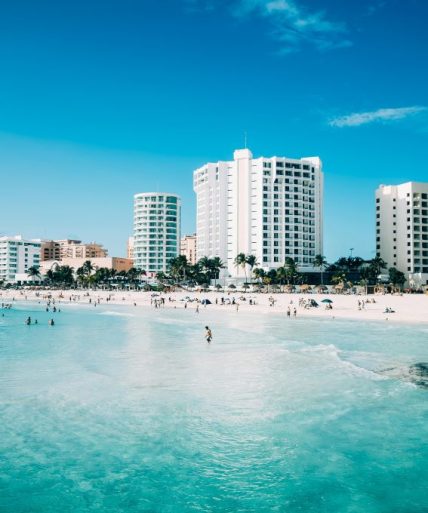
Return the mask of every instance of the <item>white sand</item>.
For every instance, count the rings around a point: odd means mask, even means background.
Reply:
[[[207,306],[199,305],[199,311],[201,316],[206,308],[212,311],[227,311],[236,313],[249,312],[260,314],[268,314],[273,313],[286,315],[287,308],[290,304],[292,315],[295,306],[299,317],[306,317],[341,318],[359,320],[372,320],[394,322],[419,323],[428,323],[428,295],[421,294],[389,295],[375,295],[367,296],[332,294],[298,294],[278,293],[274,294],[248,293],[243,294],[238,292],[224,293],[211,292],[205,293],[176,292],[156,296],[165,298],[165,308],[171,308],[184,309],[184,302],[179,300],[187,296],[200,299],[208,299],[213,303]],[[108,304],[132,305],[136,304],[136,308],[155,308],[151,304],[152,292],[143,292],[76,291],[12,291],[2,290],[0,294],[0,303],[10,303],[13,299],[17,302],[33,301],[37,300],[45,303],[46,296],[50,294],[57,302],[65,305],[70,302],[70,296],[74,296],[73,303],[92,305],[99,301],[101,305],[106,304],[106,297],[112,297]],[[313,299],[321,306],[308,309],[298,305],[301,298],[308,300]],[[333,300],[333,309],[328,311],[320,301],[327,298]],[[238,305],[220,305],[222,297],[231,301],[234,297]],[[188,302],[186,311],[191,312],[196,309],[196,302]],[[362,310],[358,308],[358,300],[368,300],[376,303],[367,302]],[[269,298],[274,298],[275,302],[274,306],[269,306]],[[387,307],[391,308],[396,313],[384,313]],[[256,305],[249,305],[249,299],[255,300]],[[245,302],[240,298],[246,298]],[[218,304],[214,304],[217,298]]]

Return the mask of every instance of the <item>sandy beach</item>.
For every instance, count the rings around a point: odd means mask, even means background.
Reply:
[[[115,305],[131,306],[137,308],[175,308],[202,315],[205,309],[221,312],[234,312],[238,315],[242,312],[252,312],[256,314],[283,314],[286,318],[288,308],[293,319],[295,308],[297,317],[320,317],[328,319],[348,319],[370,321],[417,323],[428,323],[428,295],[421,294],[387,295],[372,295],[368,296],[333,294],[253,293],[189,292],[185,291],[157,294],[151,292],[86,290],[72,291],[68,290],[18,291],[2,290],[0,294],[0,302],[6,304],[15,302],[38,301],[45,303],[50,296],[58,304],[85,304],[89,306],[110,304]],[[319,306],[309,308],[305,305],[313,299]],[[327,304],[321,302],[326,299],[331,299],[332,309],[326,309]],[[200,303],[207,298],[212,304],[205,305]],[[226,303],[222,305],[222,298]]]

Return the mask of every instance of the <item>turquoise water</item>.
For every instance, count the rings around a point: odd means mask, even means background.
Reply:
[[[428,391],[417,387],[395,370],[392,376],[376,372],[387,368],[404,369],[411,363],[428,360],[428,328],[329,320],[287,319],[281,316],[259,316],[230,312],[217,319],[207,308],[197,315],[191,310],[145,310],[141,308],[64,306],[61,313],[47,314],[40,305],[24,305],[5,312],[0,322],[0,511],[17,513],[100,512],[209,512],[420,513],[428,511]],[[203,338],[205,323],[213,327],[214,341],[209,347]],[[22,323],[28,314],[40,321],[38,326],[26,326]],[[56,326],[48,327],[47,320],[55,314]]]

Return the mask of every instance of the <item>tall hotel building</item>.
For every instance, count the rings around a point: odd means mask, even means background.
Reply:
[[[197,199],[197,258],[219,256],[227,265],[227,272],[232,277],[242,276],[242,272],[235,265],[234,261],[238,253],[251,254],[257,256],[258,266],[266,270],[277,268],[283,265],[286,257],[293,257],[301,271],[312,271],[314,256],[323,252],[323,176],[321,160],[317,157],[298,159],[275,157],[254,159],[248,148],[234,151],[234,160],[207,164],[194,171],[194,189]]]
[[[134,266],[149,273],[165,272],[170,259],[175,257],[179,254],[180,240],[181,204],[179,196],[168,193],[139,193],[134,196]]]
[[[400,185],[381,185],[376,191],[376,253],[387,263],[387,267],[394,267],[403,272],[409,283],[414,282],[420,285],[428,283],[428,183],[408,182]]]

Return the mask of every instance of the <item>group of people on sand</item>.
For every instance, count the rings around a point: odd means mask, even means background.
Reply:
[[[357,303],[358,305],[358,310],[362,310],[365,309],[365,305],[368,304],[372,303],[376,303],[375,299],[373,298],[371,299],[359,299]]]
[[[165,299],[162,297],[158,298],[151,298],[151,305],[155,307],[156,308],[160,308],[165,306]],[[135,302],[134,305],[135,306],[136,306]]]
[[[383,313],[395,313],[395,312],[392,308],[388,307],[386,307]]]

